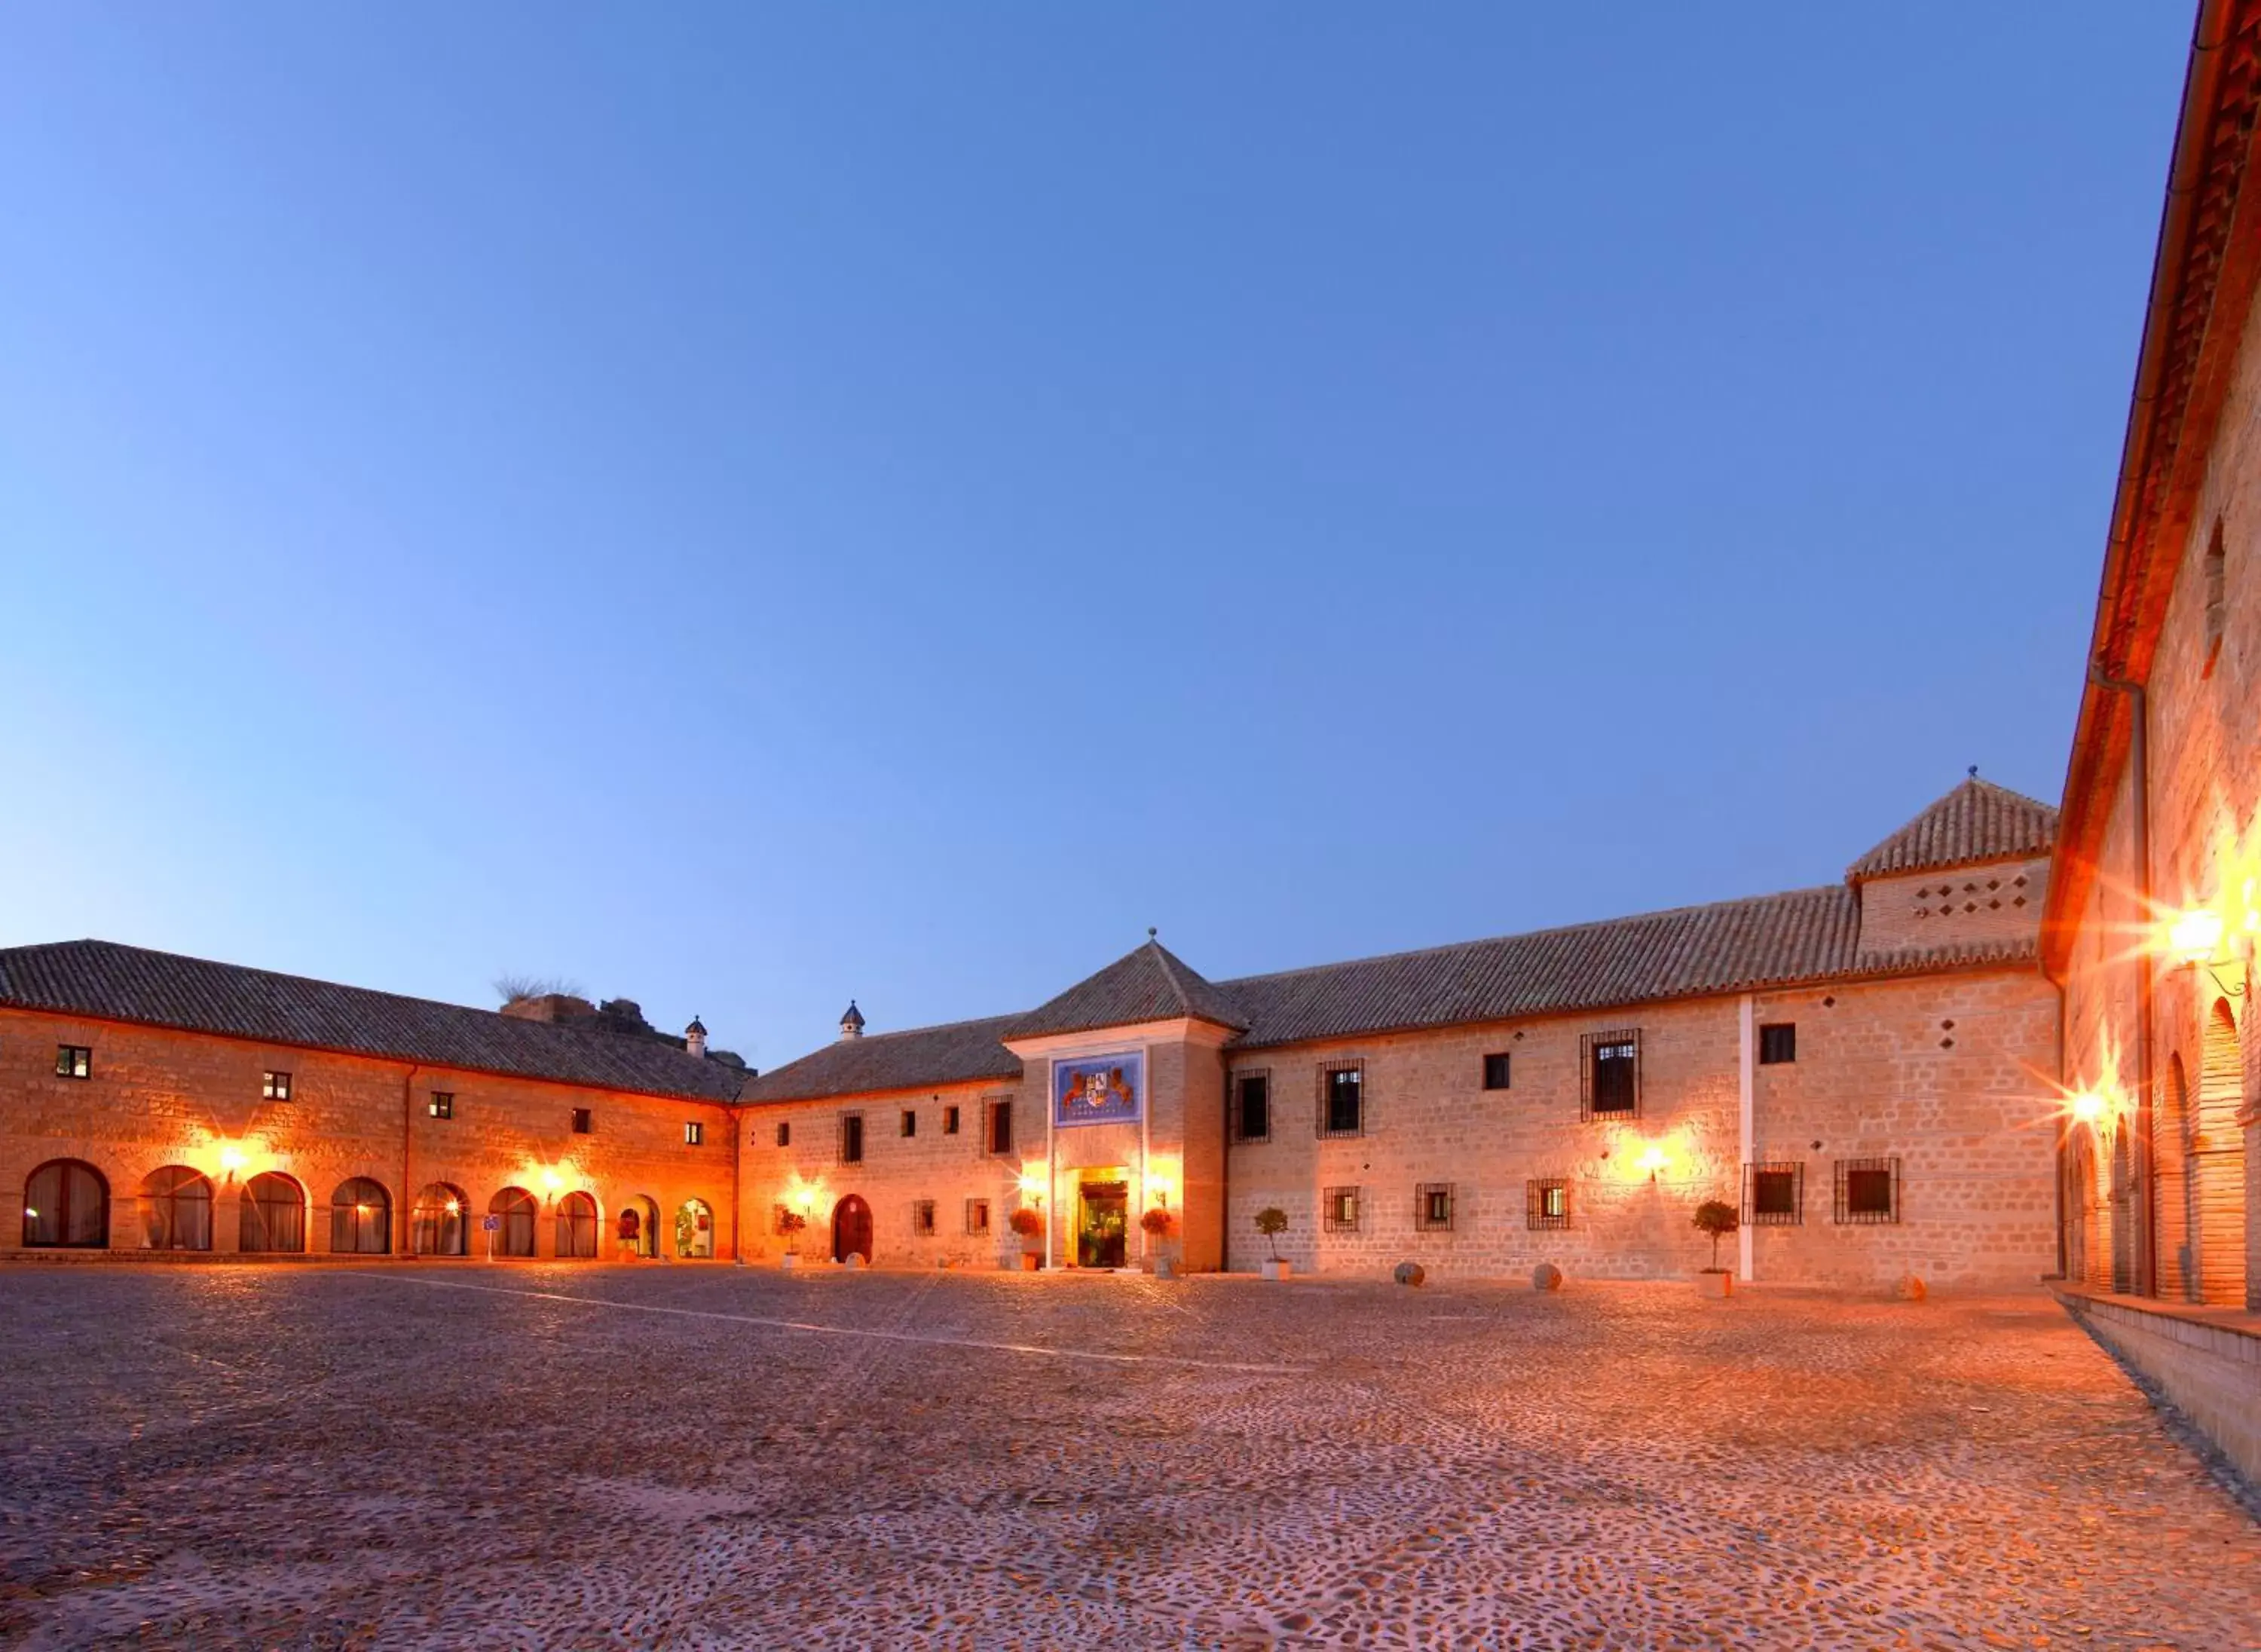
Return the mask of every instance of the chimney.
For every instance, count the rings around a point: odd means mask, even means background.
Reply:
[[[844,1039],[861,1038],[865,1023],[853,999],[840,1021],[840,1038]]]
[[[707,1031],[700,1019],[695,1016],[685,1031],[686,1052],[694,1058],[704,1058],[707,1053]]]

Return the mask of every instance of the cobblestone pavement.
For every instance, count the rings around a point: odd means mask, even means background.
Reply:
[[[2261,1644],[2261,1532],[2168,1432],[2114,1365],[2045,1298],[1906,1304],[1761,1293],[1704,1304],[1685,1283],[1528,1289],[1236,1281],[475,1265],[440,1268],[21,1268],[0,1272],[0,1643],[33,1647],[1115,1648],[1440,1647],[2246,1648]]]

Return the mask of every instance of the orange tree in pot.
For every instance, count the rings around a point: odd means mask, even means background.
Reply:
[[[1140,1218],[1140,1227],[1149,1237],[1149,1251],[1152,1256],[1154,1274],[1159,1277],[1169,1277],[1172,1272],[1172,1259],[1163,1246],[1173,1226],[1173,1215],[1166,1209],[1158,1207],[1148,1210]]]
[[[1691,1225],[1710,1237],[1712,1243],[1712,1263],[1702,1273],[1700,1281],[1705,1295],[1726,1296],[1730,1293],[1732,1275],[1718,1266],[1717,1248],[1721,1236],[1736,1232],[1740,1225],[1736,1207],[1719,1200],[1706,1200],[1698,1205],[1693,1214]]]
[[[1008,1222],[1013,1231],[1025,1240],[1035,1240],[1043,1232],[1043,1218],[1037,1211],[1026,1206],[1012,1211]],[[1038,1267],[1040,1260],[1036,1250],[1024,1246],[1021,1263],[1024,1269],[1034,1270]]]

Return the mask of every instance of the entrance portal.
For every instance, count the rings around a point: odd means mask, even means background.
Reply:
[[[1127,1263],[1127,1228],[1128,1188],[1126,1181],[1084,1182],[1080,1186],[1080,1217],[1078,1234],[1078,1266],[1109,1268],[1123,1268]]]
[[[868,1204],[858,1196],[848,1195],[838,1202],[833,1216],[833,1261],[844,1263],[849,1254],[858,1254],[867,1265],[872,1261],[872,1218]]]

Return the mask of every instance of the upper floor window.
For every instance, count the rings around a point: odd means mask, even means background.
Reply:
[[[900,1134],[904,1138],[915,1138],[917,1131],[917,1114],[915,1109],[903,1109],[901,1114]]]
[[[1582,1038],[1582,1093],[1586,1117],[1637,1116],[1640,1098],[1640,1038],[1638,1029],[1585,1035]]]
[[[789,1121],[779,1121],[775,1127],[775,1145],[780,1148],[789,1147],[791,1144],[791,1124]]]
[[[1511,1088],[1511,1065],[1509,1052],[1494,1052],[1484,1055],[1482,1062],[1482,1086],[1485,1090],[1504,1090]]]
[[[943,1131],[944,1134],[953,1136],[960,1133],[960,1108],[956,1105],[948,1105],[944,1108]]]
[[[2226,617],[2226,545],[2222,521],[2217,517],[2213,526],[2204,561],[2204,623],[2202,676],[2210,676],[2215,666],[2224,636]]]
[[[1320,1113],[1323,1135],[1359,1135],[1363,1130],[1362,1062],[1324,1067],[1321,1070]]]
[[[571,1110],[571,1128],[574,1134],[590,1134],[592,1130],[592,1110],[585,1108],[578,1108]]]
[[[59,1045],[54,1069],[57,1076],[78,1080],[90,1080],[91,1074],[91,1047],[64,1045]]]
[[[839,1155],[842,1163],[860,1163],[864,1157],[864,1121],[861,1113],[850,1113],[840,1116]]]
[[[1232,1123],[1236,1139],[1244,1142],[1259,1142],[1269,1139],[1269,1072],[1253,1072],[1235,1074]]]
[[[987,1150],[992,1155],[1008,1156],[1014,1152],[1013,1104],[1008,1099],[987,1103]]]
[[[427,1113],[432,1118],[445,1120],[454,1118],[456,1095],[452,1093],[431,1092],[427,1103]]]
[[[291,1093],[291,1074],[283,1071],[267,1071],[262,1074],[262,1098],[268,1100],[289,1100]]]
[[[1758,1029],[1759,1041],[1758,1061],[1763,1065],[1795,1063],[1796,1058],[1796,1026],[1794,1023],[1762,1024]]]
[[[685,1145],[695,1146],[704,1145],[704,1123],[698,1121],[686,1121],[684,1129]]]

